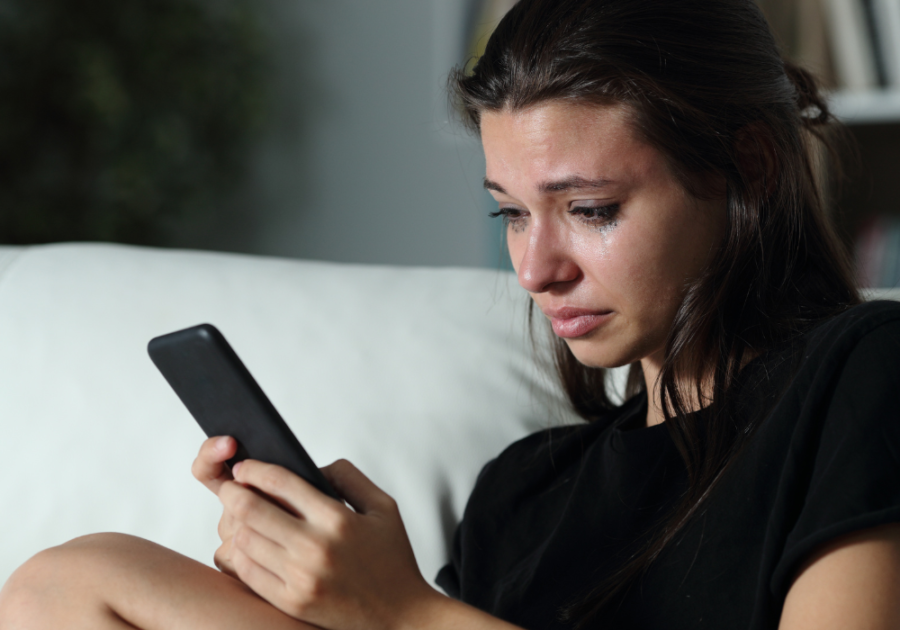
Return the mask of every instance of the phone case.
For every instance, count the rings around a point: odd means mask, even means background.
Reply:
[[[342,500],[322,474],[221,333],[212,324],[202,324],[153,338],[148,345],[148,352],[152,360],[200,426],[208,436],[230,435],[238,441],[237,454],[228,462],[231,466],[244,459],[254,459],[282,466],[300,476],[324,493],[336,499]]]

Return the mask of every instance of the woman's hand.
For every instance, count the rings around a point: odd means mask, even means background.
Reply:
[[[295,618],[327,628],[395,628],[416,617],[424,604],[442,597],[421,577],[396,503],[350,463],[342,460],[322,469],[326,477],[354,509],[324,495],[301,478],[280,467],[247,459],[234,467],[235,482],[220,481],[219,496],[235,529],[230,561],[238,578],[276,607]],[[259,491],[279,503],[281,508],[260,495]]]
[[[237,448],[237,443],[234,438],[227,436],[209,438],[202,443],[200,450],[192,466],[192,475],[211,491],[218,496],[223,483],[234,480],[226,461],[235,455]],[[231,561],[231,548],[236,524],[231,514],[226,509],[220,519],[218,526],[218,533],[222,544],[215,553],[214,562],[221,571],[233,577],[237,577]]]

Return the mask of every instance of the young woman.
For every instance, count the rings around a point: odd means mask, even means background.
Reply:
[[[324,496],[282,469],[247,460],[230,472],[224,465],[236,446],[229,437],[204,442],[193,472],[224,504],[215,571],[145,541],[110,535],[83,538],[40,554],[17,571],[0,594],[0,627],[17,628],[574,628],[900,628],[900,395],[900,304],[859,302],[843,251],[829,227],[812,157],[831,116],[807,73],[783,61],[753,0],[521,0],[502,22],[472,74],[456,73],[454,86],[467,120],[482,137],[487,167],[485,186],[497,200],[516,273],[556,335],[559,376],[586,424],[541,432],[511,446],[482,471],[456,538],[452,562],[437,577],[450,598],[432,589],[418,572],[394,502],[345,461],[324,470],[356,512]],[[631,364],[627,402],[613,405],[603,387],[603,368]]]

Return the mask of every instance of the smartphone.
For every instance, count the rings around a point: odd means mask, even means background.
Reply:
[[[338,500],[343,500],[325,478],[219,330],[210,324],[199,325],[153,338],[148,345],[148,352],[152,360],[208,437],[227,435],[235,438],[238,444],[237,453],[227,463],[232,466],[243,459],[253,459],[281,466],[302,477],[322,492]]]

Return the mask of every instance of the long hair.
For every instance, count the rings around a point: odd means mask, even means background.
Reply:
[[[467,124],[478,132],[482,112],[516,111],[549,100],[625,105],[631,109],[635,134],[661,152],[686,192],[700,199],[711,195],[706,184],[714,174],[726,183],[727,227],[723,241],[707,268],[688,287],[666,343],[664,361],[658,382],[666,424],[686,466],[690,487],[676,508],[649,538],[647,544],[609,578],[563,612],[564,618],[586,622],[644,572],[697,511],[750,434],[753,422],[734,412],[736,376],[747,359],[779,346],[815,324],[859,302],[847,253],[829,222],[817,159],[835,122],[811,74],[782,59],[764,17],[753,0],[521,0],[500,23],[472,71],[454,70],[450,87]],[[576,411],[589,422],[608,415],[613,405],[604,387],[604,370],[580,365],[563,341],[554,341],[559,377]],[[629,375],[628,394],[644,389],[639,363],[634,364]],[[688,418],[697,400],[707,404],[699,422]]]

